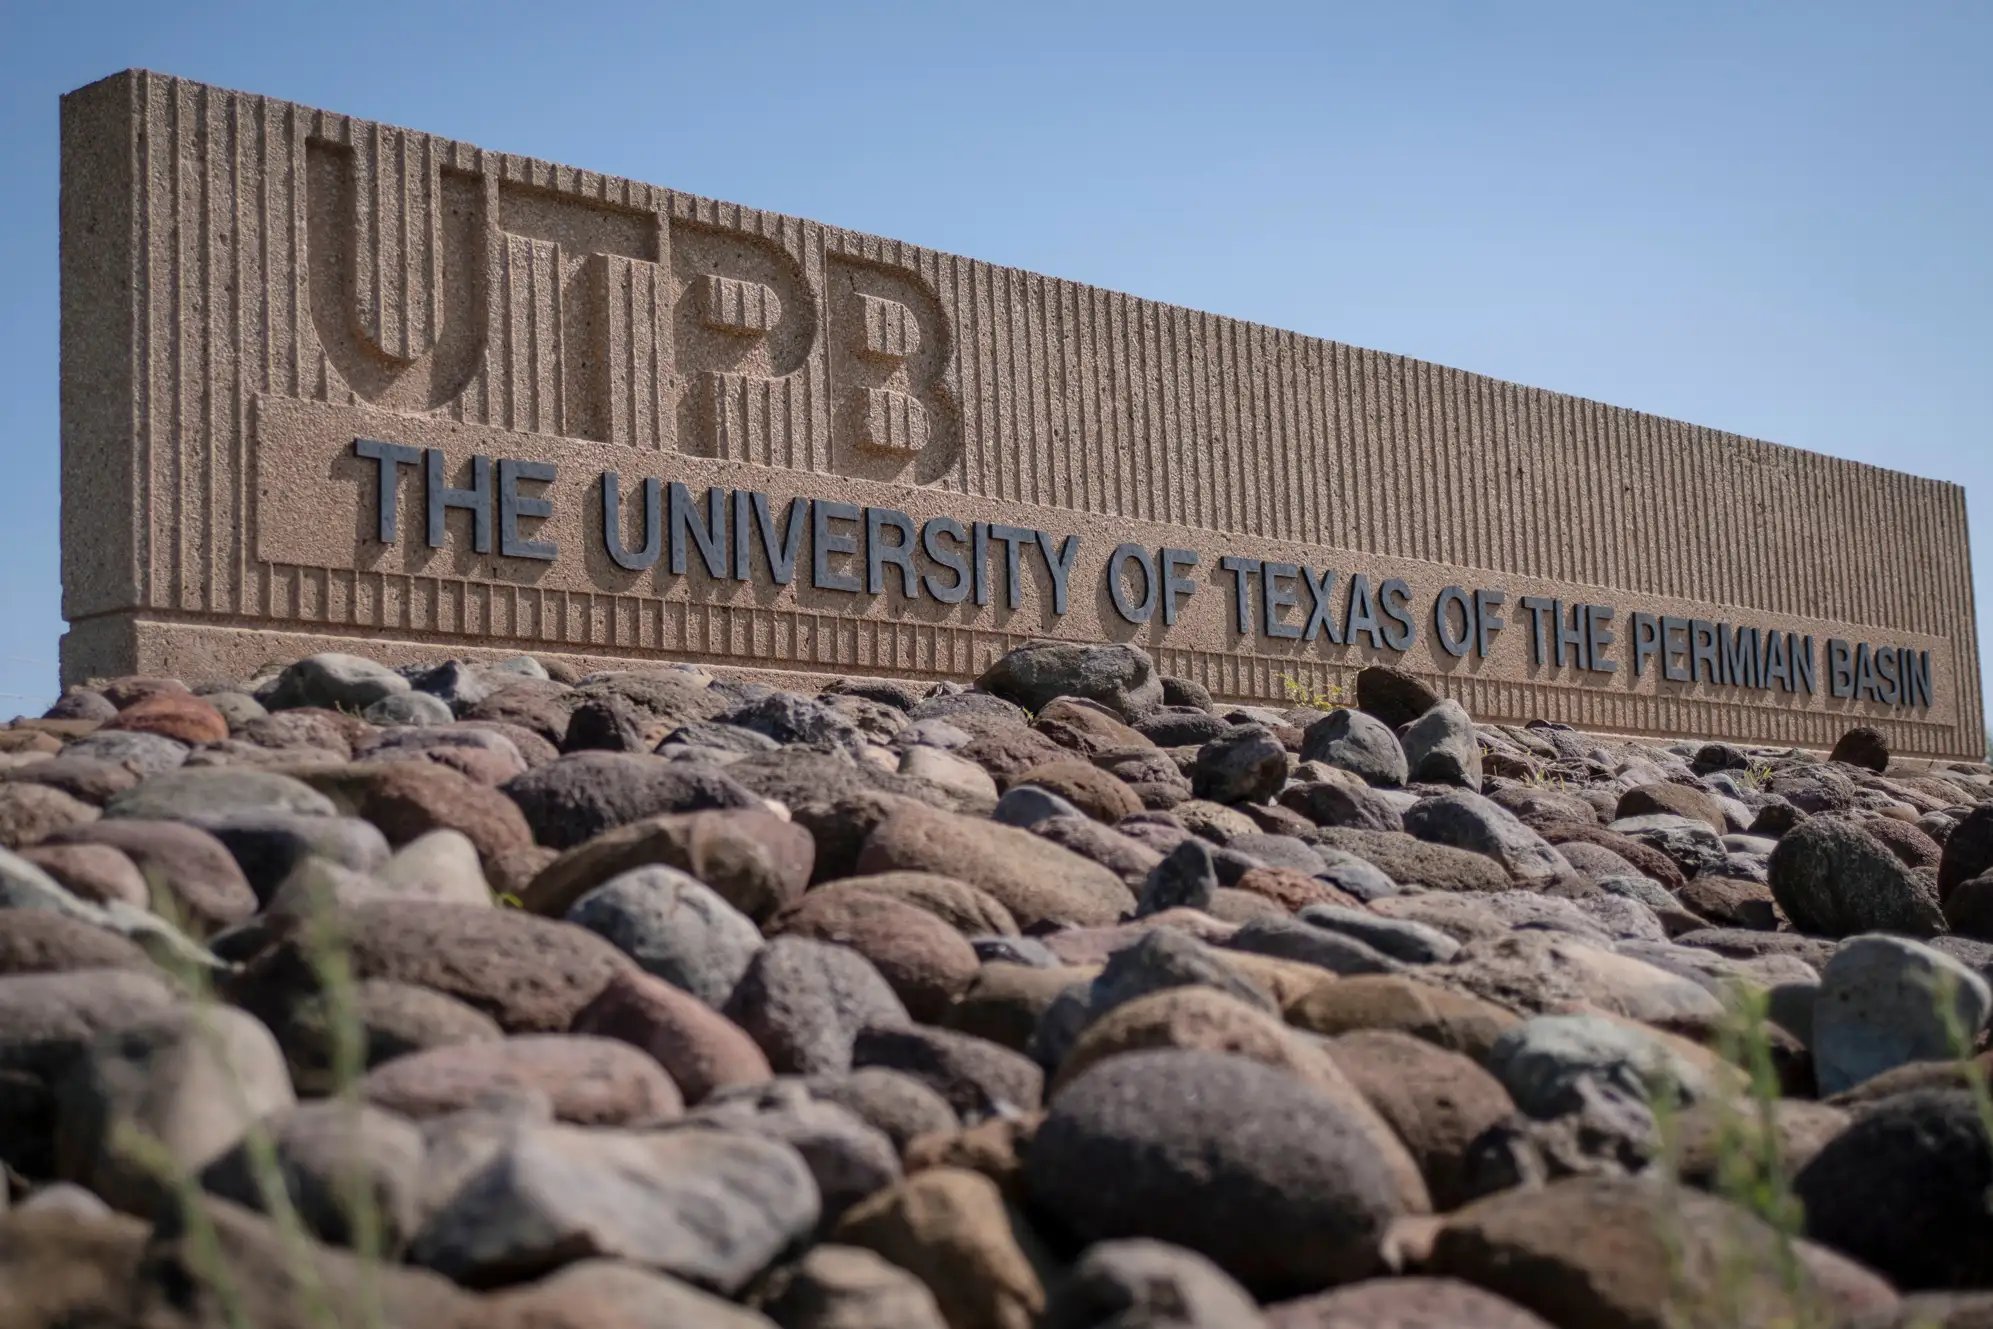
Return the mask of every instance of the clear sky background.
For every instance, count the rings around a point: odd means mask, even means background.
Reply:
[[[43,706],[55,695],[58,634],[57,96],[129,65],[241,88],[1454,366],[1966,485],[1977,555],[1981,658],[1993,678],[1993,4],[1980,3],[1294,3],[756,3],[194,3],[0,2],[0,716]]]

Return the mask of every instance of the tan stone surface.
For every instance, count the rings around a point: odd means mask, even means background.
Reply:
[[[63,126],[64,678],[140,673],[230,677],[317,649],[356,649],[393,662],[531,651],[590,668],[670,658],[778,672],[789,685],[846,673],[968,677],[1029,636],[1132,641],[1223,697],[1283,700],[1283,675],[1320,688],[1375,660],[1401,664],[1487,721],[1551,718],[1598,730],[1829,745],[1855,719],[1876,725],[1902,754],[1976,753],[1981,729],[1961,489],[1405,359],[1166,306],[729,204],[157,75],[125,72],[69,96]],[[991,542],[989,604],[904,597],[892,566],[878,594],[812,588],[807,532],[793,585],[771,584],[757,531],[748,581],[709,577],[695,547],[683,572],[619,568],[601,542],[603,471],[621,475],[624,542],[637,546],[643,479],[766,493],[778,525],[794,496],[1081,536],[1065,615],[1054,614],[1044,558],[1027,546],[1019,605],[1009,607],[1003,545]],[[1409,651],[1243,636],[1234,631],[1227,553],[1336,570],[1339,623],[1351,577],[1404,579],[1419,632]],[[442,451],[450,484],[468,485],[472,457],[554,464],[557,478],[520,488],[554,506],[518,533],[559,544],[554,562],[474,551],[469,512],[451,512],[442,548],[425,543],[424,467],[402,467],[395,543],[376,541],[376,464],[354,456],[356,437]],[[1631,677],[1634,610],[1813,634],[1822,660],[1815,696]],[[1827,696],[1826,638],[1930,650],[1935,697],[1927,711]],[[1532,665],[1524,594],[1614,605],[1617,674]],[[1103,571],[1122,541],[1199,554],[1177,622],[1126,623],[1110,609]],[[1505,627],[1486,658],[1440,650],[1430,610],[1446,585],[1505,590]]]

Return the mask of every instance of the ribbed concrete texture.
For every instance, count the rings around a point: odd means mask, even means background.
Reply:
[[[1878,725],[1902,753],[1972,755],[1982,731],[1961,489],[1544,391],[258,97],[131,71],[79,90],[64,101],[62,211],[65,680],[137,670],[195,678],[340,644],[395,661],[528,650],[618,669],[671,659],[806,674],[964,677],[1031,636],[1134,641],[1223,697],[1276,700],[1335,687],[1373,660],[1401,664],[1486,719],[1825,746],[1855,719]]]

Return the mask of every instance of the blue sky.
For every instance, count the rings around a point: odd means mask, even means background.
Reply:
[[[1978,558],[1981,657],[1993,674],[1993,163],[1993,7],[1982,4],[1120,4],[719,4],[131,3],[11,4],[0,25],[0,247],[10,278],[0,286],[0,714],[38,708],[54,695],[59,604],[57,374],[57,96],[128,65],[239,87],[1573,393],[1966,485]]]

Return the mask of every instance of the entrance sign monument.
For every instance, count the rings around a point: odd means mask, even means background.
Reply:
[[[777,676],[968,677],[1031,637],[1133,642],[1222,698],[1276,700],[1337,685],[1371,662],[1406,668],[1489,721],[1557,720],[1587,729],[1827,747],[1853,722],[1874,725],[1903,755],[1975,756],[1982,732],[1963,490],[1950,485],[690,195],[150,73],[126,71],[64,99],[62,217],[63,681],[130,672],[233,677],[321,650],[360,650],[390,663],[532,652],[620,670],[680,660]]]

